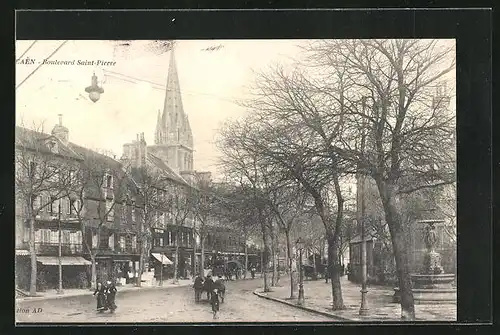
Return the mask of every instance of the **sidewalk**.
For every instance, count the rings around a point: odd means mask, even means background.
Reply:
[[[392,288],[377,286],[368,286],[367,303],[369,310],[368,316],[359,316],[359,311],[361,295],[360,291],[361,287],[348,281],[347,276],[341,277],[342,294],[344,303],[346,309],[339,311],[332,311],[332,306],[331,283],[326,284],[324,280],[319,279],[316,281],[304,281],[304,287],[305,305],[302,307],[296,305],[297,299],[290,300],[290,282],[289,277],[281,277],[280,282],[278,287],[271,287],[272,292],[264,293],[262,287],[258,289],[254,292],[257,296],[289,305],[334,318],[341,321],[401,321],[401,310],[400,305],[396,303],[392,303],[392,297],[394,293]],[[456,321],[456,304],[451,304],[429,305],[415,305],[416,315],[416,321]],[[298,290],[294,293],[298,297]]]
[[[56,289],[52,289],[42,292],[37,292],[37,297],[16,297],[16,301],[37,300],[41,300],[60,299],[70,297],[83,296],[92,294],[94,290],[86,289],[64,289],[64,294],[58,294]],[[164,289],[168,288],[185,286],[189,286],[193,284],[193,280],[189,279],[179,279],[177,284],[172,284],[172,279],[168,279],[163,282],[163,286],[153,285],[148,282],[143,282],[141,287],[138,287],[133,284],[129,284],[122,286],[117,286],[118,292],[124,292],[141,290],[154,289]]]

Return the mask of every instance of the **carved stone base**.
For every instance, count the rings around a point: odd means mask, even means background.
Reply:
[[[421,274],[415,274],[411,275],[413,287],[412,290],[415,304],[441,304],[456,303],[457,297],[456,289],[451,285],[455,278],[455,274],[441,274],[437,275]],[[393,303],[400,303],[400,292],[399,288],[394,288]]]
[[[457,293],[456,289],[452,288],[453,289],[413,289],[414,301],[415,304],[449,304],[456,303],[457,299]],[[394,289],[395,292],[393,296],[392,303],[400,303],[400,296],[399,287]]]

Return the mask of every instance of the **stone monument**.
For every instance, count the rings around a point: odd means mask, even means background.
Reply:
[[[419,274],[411,274],[411,278],[413,287],[412,290],[415,304],[440,304],[455,303],[457,298],[456,295],[456,289],[451,285],[455,279],[455,274],[445,274],[441,265],[441,255],[435,250],[437,241],[436,224],[444,222],[443,220],[423,220],[418,223],[425,225],[424,236],[424,240],[426,248],[422,269]],[[400,303],[399,288],[395,288],[394,301]]]

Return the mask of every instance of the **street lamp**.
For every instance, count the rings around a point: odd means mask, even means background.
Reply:
[[[97,77],[94,71],[91,81],[91,86],[85,88],[85,92],[89,93],[89,97],[91,101],[96,102],[100,99],[100,95],[104,92],[103,88],[98,86]]]
[[[361,223],[361,268],[362,278],[361,299],[361,303],[359,311],[359,315],[364,316],[368,315],[369,311],[367,304],[366,297],[368,291],[367,288],[367,250],[365,231],[365,197],[366,183],[364,174],[358,174],[358,184],[360,192],[360,196],[358,196],[359,203],[358,216],[358,224]],[[361,141],[361,151],[364,152],[366,143],[366,137],[364,133],[363,133]],[[366,113],[366,100],[371,97],[363,97],[362,101],[363,115],[367,114]]]
[[[299,251],[299,290],[298,301],[298,305],[303,306],[304,304],[304,297],[303,278],[302,257],[302,251],[304,247],[304,242],[301,237],[299,237],[296,242],[296,246]]]
[[[59,200],[58,209],[58,260],[59,280],[59,284],[57,292],[57,294],[63,294],[62,279],[62,263],[61,259],[62,255],[62,249],[61,228],[61,199]]]

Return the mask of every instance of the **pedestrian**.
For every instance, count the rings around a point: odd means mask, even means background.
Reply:
[[[218,275],[218,278],[215,280],[213,288],[217,290],[217,291],[220,296],[222,304],[224,302],[225,292],[225,286],[224,281],[221,275]]]
[[[113,312],[115,311],[117,307],[115,303],[115,299],[117,291],[115,284],[111,281],[108,281],[107,284],[106,296],[107,306],[110,311]]]
[[[195,291],[195,301],[196,303],[200,302],[201,296],[202,291],[204,286],[203,279],[200,275],[197,275],[195,278],[193,287]]]
[[[252,279],[255,279],[256,268],[257,267],[253,266],[251,268],[251,275]]]
[[[324,272],[325,282],[328,283],[328,280],[330,276],[330,272],[329,269],[330,269],[329,265],[325,265]]]
[[[96,290],[95,290],[93,295],[96,296],[97,293],[97,311],[101,312],[105,310],[107,310],[105,299],[105,289],[104,285],[100,282],[98,282],[97,285]]]
[[[211,303],[212,310],[213,314],[213,319],[219,318],[217,317],[217,313],[219,310],[219,299],[218,290],[216,289],[215,288],[212,292],[210,301]]]
[[[214,281],[213,280],[211,275],[209,274],[207,277],[207,278],[204,283],[204,289],[207,293],[207,300],[210,300],[213,288]]]

